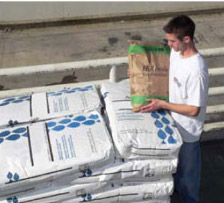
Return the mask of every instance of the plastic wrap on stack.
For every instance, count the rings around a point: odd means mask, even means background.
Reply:
[[[93,110],[99,110],[102,106],[100,100],[99,95],[94,85],[88,85],[90,86],[76,87],[77,88],[64,89],[54,92],[49,92],[35,93],[30,95],[18,97],[13,97],[0,100],[0,126],[14,125],[23,123],[27,123],[32,121],[36,121],[63,116],[70,114],[74,114],[86,112]]]
[[[172,118],[168,112],[162,110],[154,112],[148,113],[133,113],[130,100],[129,81],[127,80],[119,83],[107,83],[103,84],[101,90],[104,97],[106,109],[107,114],[109,119],[113,140],[118,151],[122,157],[132,159],[140,158],[151,159],[166,159],[177,158],[180,148],[182,144],[182,140],[180,135],[176,127]]]
[[[102,116],[96,111],[55,119],[26,125],[21,125],[0,130],[0,162],[1,166],[0,181],[0,200],[3,195],[14,193],[26,190],[33,189],[37,186],[47,181],[63,177],[75,175],[77,173],[85,174],[88,169],[100,168],[114,161],[114,152],[112,143]]]

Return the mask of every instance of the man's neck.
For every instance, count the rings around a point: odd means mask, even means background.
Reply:
[[[181,58],[188,58],[198,53],[197,49],[195,48],[194,44],[188,44],[184,47],[183,48],[183,49],[180,53]]]

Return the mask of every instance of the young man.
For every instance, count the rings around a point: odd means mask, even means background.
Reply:
[[[187,16],[182,15],[171,19],[163,29],[165,31],[168,43],[171,49],[170,62],[169,85],[169,102],[155,99],[147,99],[150,103],[141,108],[141,112],[155,111],[162,108],[170,111],[173,118],[183,139],[183,144],[180,151],[177,172],[174,177],[175,183],[175,187],[179,194],[182,203],[194,203],[199,201],[200,176],[201,172],[201,163],[200,144],[199,140],[202,132],[205,118],[206,107],[208,92],[208,70],[204,62],[203,58],[197,50],[193,41],[195,28],[194,22]]]

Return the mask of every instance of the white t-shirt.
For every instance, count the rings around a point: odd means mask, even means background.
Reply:
[[[200,107],[200,111],[197,117],[183,115],[178,113],[170,112],[175,121],[184,141],[187,142],[194,142],[199,140],[203,129],[205,117],[207,100],[208,94],[208,85],[209,81],[208,70],[207,66],[205,64],[203,57],[198,53],[188,58],[181,58],[180,53],[173,50],[171,51],[170,60],[169,87],[169,101],[170,103],[190,105]]]

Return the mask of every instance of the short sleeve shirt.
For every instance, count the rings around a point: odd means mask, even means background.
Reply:
[[[209,84],[208,69],[205,63],[203,57],[198,53],[188,58],[181,58],[180,52],[171,51],[170,62],[169,87],[169,102],[177,104],[183,104],[200,107],[200,111],[197,117],[183,115],[173,112],[171,114],[177,124],[177,126],[185,142],[194,142],[200,139],[200,136],[202,132],[205,118],[206,108],[208,93],[208,82]]]

